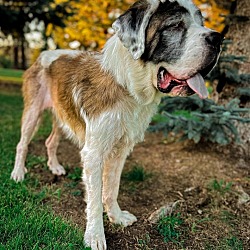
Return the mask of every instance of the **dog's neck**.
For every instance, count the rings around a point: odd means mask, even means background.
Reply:
[[[135,61],[132,57],[128,50],[123,46],[118,37],[114,34],[107,42],[102,52],[100,62],[104,70],[111,73],[115,78],[118,84],[119,84],[126,88],[135,99],[136,101],[142,105],[146,105],[152,103],[159,103],[161,98],[159,93],[153,85],[153,78],[158,73],[154,72],[155,68],[149,63],[145,65],[139,60]]]

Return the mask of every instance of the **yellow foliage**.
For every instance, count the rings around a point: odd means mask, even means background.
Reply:
[[[30,63],[33,64],[36,60],[40,54],[41,53],[41,49],[37,48],[36,49],[32,49],[31,54]]]
[[[108,1],[100,0],[92,1],[80,0],[76,2],[72,1],[70,3],[75,9],[76,14],[68,18],[66,22],[66,28],[55,28],[52,32],[52,36],[55,42],[59,47],[64,48],[69,48],[69,43],[75,40],[79,42],[83,48],[87,49],[91,49],[102,48],[105,42],[111,35],[109,27],[110,28],[113,22],[122,12],[125,9],[135,1],[129,0],[118,0]],[[56,4],[59,4],[67,0],[55,0]],[[45,33],[50,34],[50,30]]]
[[[219,32],[221,32],[225,26],[224,23],[225,16],[228,15],[229,11],[219,6],[218,5],[215,1],[216,0],[193,0],[196,5],[200,8],[205,18],[205,26],[218,31]]]
[[[50,36],[53,30],[53,24],[49,23],[46,30],[46,36]]]

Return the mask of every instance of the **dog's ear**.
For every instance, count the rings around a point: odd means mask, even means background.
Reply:
[[[139,1],[134,4],[131,8],[122,15],[114,22],[112,26],[119,38],[123,45],[128,49],[135,60],[139,59],[144,52],[145,46],[145,37],[146,29],[148,25],[150,19],[153,14],[158,7],[160,2],[164,2],[167,0],[148,0],[146,1]]]

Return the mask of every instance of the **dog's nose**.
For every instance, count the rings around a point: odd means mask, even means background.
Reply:
[[[205,37],[206,42],[210,45],[217,47],[221,45],[223,39],[221,34],[217,32],[213,32],[209,34]]]

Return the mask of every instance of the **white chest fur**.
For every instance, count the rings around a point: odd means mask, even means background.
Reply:
[[[144,134],[154,114],[157,110],[157,103],[152,103],[148,105],[139,105],[133,102],[128,105],[123,105],[123,103],[119,103],[116,108],[109,111],[104,112],[99,116],[93,119],[88,119],[85,115],[84,119],[86,124],[86,133],[85,142],[91,141],[96,143],[95,147],[100,149],[100,151],[107,153],[114,153],[121,148],[127,147],[130,151],[136,143],[142,141],[144,138]]]

